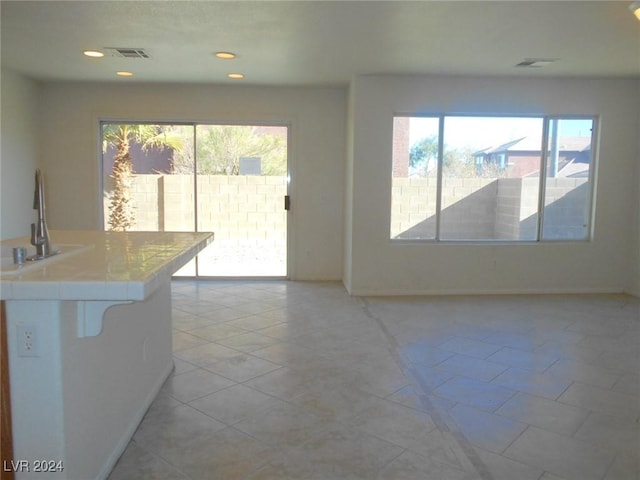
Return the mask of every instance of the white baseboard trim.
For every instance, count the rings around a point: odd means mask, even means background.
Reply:
[[[410,290],[404,289],[400,290],[390,289],[355,289],[349,292],[351,296],[399,296],[479,296],[502,295],[568,295],[591,294],[625,294],[624,289],[620,288],[601,287],[599,288],[551,289],[499,289],[487,291],[474,290],[464,289],[460,290],[418,289]]]

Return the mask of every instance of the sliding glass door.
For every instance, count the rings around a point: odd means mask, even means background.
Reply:
[[[288,127],[280,125],[160,124],[103,122],[101,126],[102,144],[104,229],[118,231],[212,231],[215,235],[215,242],[177,273],[181,276],[224,277],[287,277],[287,211],[283,208],[288,186]]]

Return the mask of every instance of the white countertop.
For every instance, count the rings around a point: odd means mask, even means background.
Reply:
[[[105,300],[140,301],[146,298],[175,272],[187,263],[199,252],[213,241],[213,232],[142,232],[50,231],[51,242],[54,249],[60,249],[61,253],[46,259],[27,263],[21,268],[9,264],[0,276],[0,300]],[[18,246],[30,247],[29,236],[1,241],[3,263],[11,254],[12,248]]]

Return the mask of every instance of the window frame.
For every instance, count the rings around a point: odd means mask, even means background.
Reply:
[[[438,120],[438,146],[436,191],[435,230],[434,238],[394,238],[391,234],[391,225],[393,218],[393,158],[390,164],[390,190],[389,204],[390,208],[388,229],[390,243],[396,245],[443,244],[528,245],[559,243],[590,243],[594,238],[596,183],[599,160],[599,146],[600,116],[596,114],[557,114],[465,113],[394,113],[392,118],[429,118]],[[542,119],[542,124],[539,177],[538,182],[538,199],[535,239],[441,239],[442,197],[444,162],[444,149],[445,121],[447,117],[508,118],[519,118]],[[588,199],[584,214],[587,223],[584,238],[544,238],[544,225],[545,201],[549,152],[550,125],[553,120],[591,120],[590,160],[587,179]],[[392,138],[396,135],[392,127]],[[477,165],[475,156],[472,162]]]

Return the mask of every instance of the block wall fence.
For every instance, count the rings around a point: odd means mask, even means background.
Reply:
[[[249,176],[199,175],[197,179],[197,197],[198,231],[214,231],[217,240],[236,239],[279,242],[286,239],[286,213],[283,206],[287,188],[286,176]],[[193,231],[195,223],[194,189],[194,176],[187,175],[135,174],[133,181],[131,202],[135,206],[136,226],[131,230],[142,231]],[[104,176],[104,213],[105,223],[109,213],[109,195],[113,188],[113,179],[108,175]]]
[[[524,240],[536,237],[539,182],[537,178],[484,179],[480,178],[443,178],[441,234],[445,238]],[[217,239],[237,239],[278,242],[286,239],[286,213],[283,208],[283,198],[287,192],[286,176],[247,176],[199,175],[197,183],[198,201],[198,231],[215,231]],[[187,175],[135,174],[133,181],[131,201],[135,207],[136,224],[132,231],[192,231],[195,223],[194,192],[194,176]],[[391,237],[407,238],[428,237],[428,232],[435,232],[436,178],[403,178],[395,177],[392,184]],[[589,198],[587,178],[549,178],[546,187],[545,231],[547,238],[578,238],[584,233],[586,204]],[[113,188],[113,179],[108,175],[104,176],[104,218],[108,219],[109,195]]]
[[[441,214],[441,238],[446,239],[475,239],[534,240],[536,234],[539,191],[539,180],[535,178],[516,178],[494,179],[472,178],[443,178]],[[395,178],[392,183],[391,238],[432,238],[435,231],[436,193],[436,178]],[[589,198],[587,178],[549,178],[546,182],[545,209],[545,238],[581,238],[586,230],[585,212],[589,211],[587,203]]]

